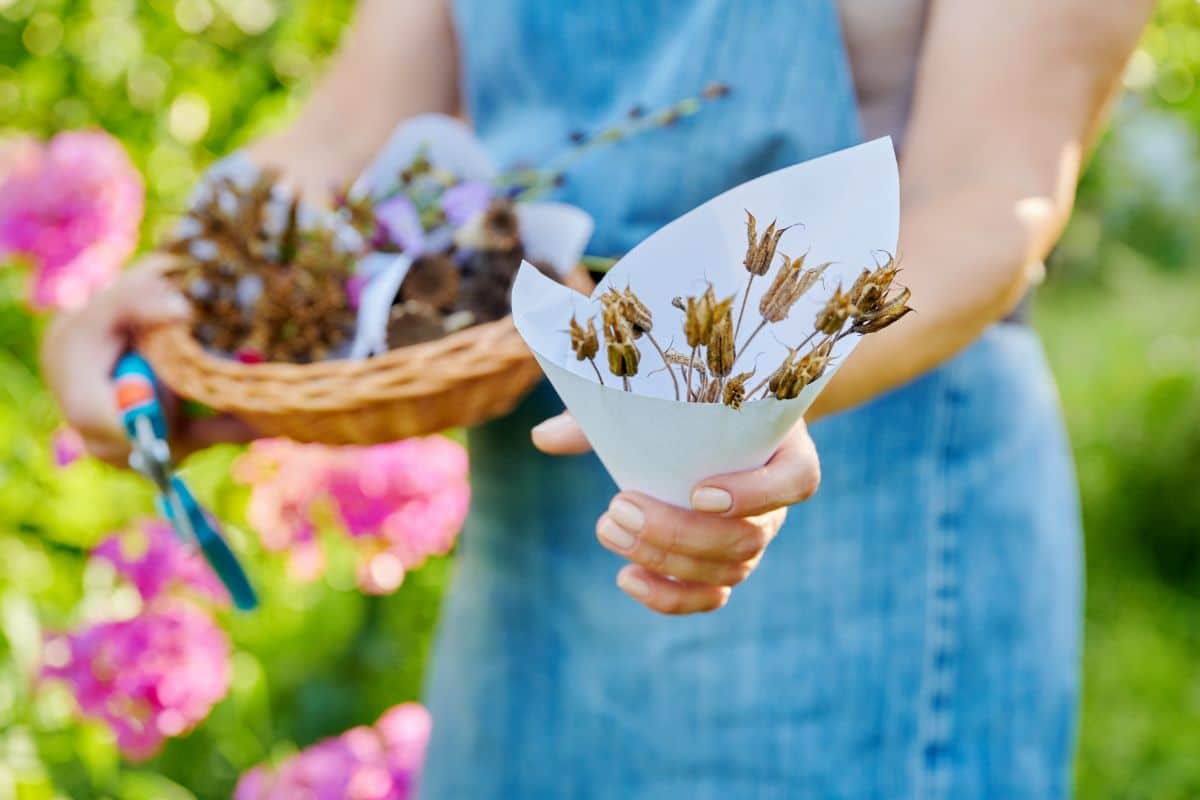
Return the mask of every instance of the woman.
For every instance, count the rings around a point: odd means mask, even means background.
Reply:
[[[511,417],[471,431],[474,506],[443,615],[428,697],[436,721],[423,792],[430,798],[1060,797],[1068,794],[1078,683],[1080,560],[1073,476],[1052,386],[1034,334],[1012,314],[1068,216],[1080,164],[1151,4],[1053,0],[916,0],[735,3],[718,0],[457,0],[365,1],[346,47],[293,127],[251,149],[258,160],[283,166],[301,186],[316,190],[357,171],[400,118],[426,110],[467,114],[499,161],[548,159],[572,129],[599,130],[636,104],[655,106],[718,79],[734,87],[727,105],[581,161],[561,194],[597,217],[593,252],[619,255],[657,227],[722,190],[767,171],[889,132],[901,143],[904,277],[919,313],[861,345],[813,408],[812,438],[801,424],[761,470],[704,481],[687,511],[615,489],[595,458],[542,456],[530,446],[528,428],[556,409],[544,386]],[[104,382],[128,328],[180,312],[148,262],[83,310],[58,321],[46,339],[45,364],[70,419],[100,456],[119,460],[123,444]],[[547,455],[582,453],[588,444],[568,416],[556,416],[533,427],[533,443]],[[825,464],[824,486],[809,503],[818,479],[814,440]],[[612,591],[612,574],[639,605]],[[195,428],[197,441],[230,433]]]

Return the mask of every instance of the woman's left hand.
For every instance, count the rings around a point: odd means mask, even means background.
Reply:
[[[596,533],[602,545],[633,563],[619,571],[617,582],[623,591],[650,609],[667,614],[684,614],[716,610],[727,602],[733,587],[750,576],[786,517],[788,507],[812,497],[820,482],[820,469],[816,450],[803,422],[798,423],[767,464],[755,470],[718,476],[701,482],[692,490],[690,510],[663,503],[638,492],[619,492],[597,522]],[[536,425],[531,434],[536,447],[546,453],[562,455],[586,452],[591,446],[568,412]]]

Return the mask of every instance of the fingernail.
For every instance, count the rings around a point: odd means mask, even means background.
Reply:
[[[631,549],[636,543],[636,537],[613,520],[607,513],[598,521],[597,530],[600,537],[609,544],[619,550],[626,551]]]
[[[628,501],[618,497],[611,502],[607,513],[622,527],[633,533],[641,532],[645,519],[645,515],[639,507]]]
[[[633,573],[626,571],[618,572],[617,581],[618,585],[621,589],[634,596],[641,598],[645,598],[649,596],[651,590],[649,584],[637,577]]]
[[[711,487],[702,487],[695,490],[691,497],[691,505],[694,510],[705,512],[726,512],[732,507],[733,499],[730,493],[722,489]]]
[[[573,424],[572,420],[568,417],[564,415],[559,415],[545,420],[534,427],[532,430],[532,435],[556,435],[565,432],[571,428]]]

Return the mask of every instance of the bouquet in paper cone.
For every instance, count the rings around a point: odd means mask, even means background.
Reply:
[[[513,293],[514,323],[618,484],[685,507],[696,481],[714,475],[763,465],[863,335],[879,331],[908,314],[908,291],[897,283],[898,177],[891,140],[882,139],[763,176],[724,193],[661,229],[620,260],[588,297],[552,282],[530,265],[522,266]]]

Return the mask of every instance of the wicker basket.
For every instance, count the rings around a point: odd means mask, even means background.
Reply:
[[[373,444],[474,425],[509,412],[543,375],[509,316],[497,321],[473,326],[431,342],[399,348],[368,359],[327,361],[304,365],[279,363],[245,364],[212,355],[193,339],[185,324],[165,325],[146,330],[137,344],[165,384],[180,395],[241,418],[265,436],[284,436],[298,441],[331,444]],[[566,284],[589,293],[593,282],[581,267],[568,276]]]

